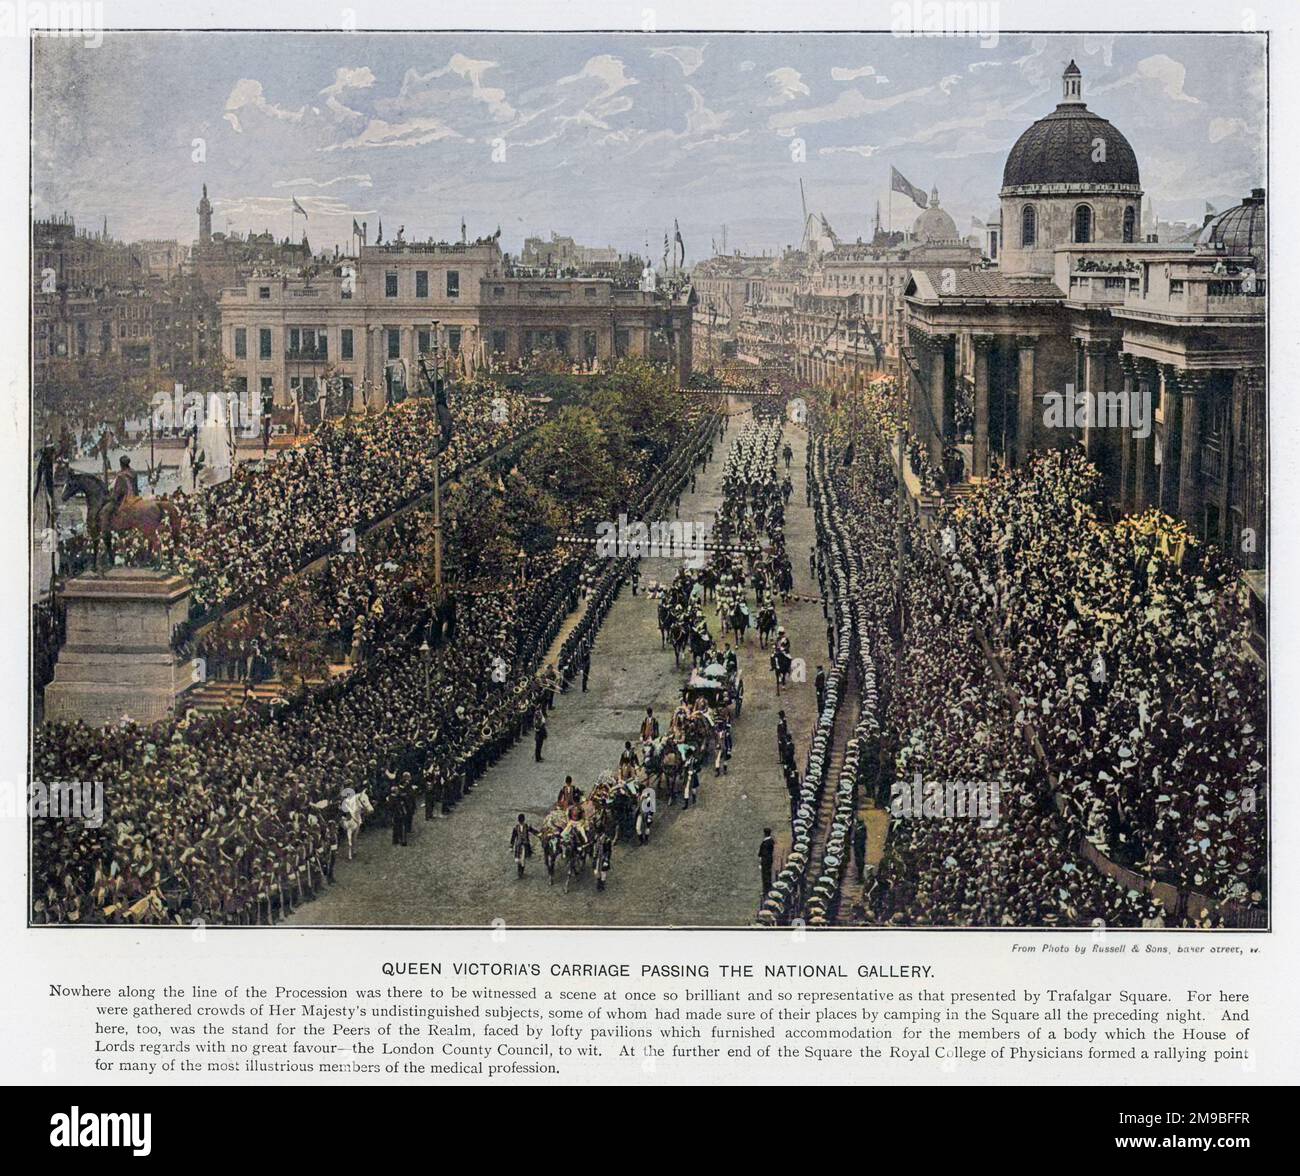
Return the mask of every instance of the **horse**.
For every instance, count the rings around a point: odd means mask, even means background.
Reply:
[[[354,838],[361,830],[367,817],[376,812],[365,788],[358,792],[345,792],[340,801],[340,827],[346,838],[349,861],[353,860],[353,852]]]
[[[775,608],[769,603],[765,603],[758,613],[757,625],[761,649],[766,647],[777,626],[777,614]]]
[[[548,812],[542,823],[540,835],[544,864],[547,872],[549,885],[553,885],[555,866],[561,854],[561,836],[567,823],[567,809],[557,808]]]
[[[666,793],[670,808],[674,803],[678,792],[684,760],[677,744],[669,739],[660,756],[660,776],[662,791]]]
[[[560,844],[567,866],[564,890],[567,894],[574,878],[579,876],[591,846],[588,836],[578,823],[570,823],[560,835]]]
[[[657,614],[658,627],[661,638],[661,649],[666,647],[671,624],[672,614],[666,599],[661,599],[658,605]]]
[[[681,658],[688,645],[688,632],[685,624],[680,621],[674,621],[670,630],[670,634],[676,666],[680,666]]]
[[[732,609],[728,619],[728,628],[734,632],[737,645],[744,645],[751,618],[748,610],[743,603],[738,601]]]
[[[93,571],[99,573],[99,547],[102,540],[108,568],[113,565],[113,532],[140,531],[148,542],[151,558],[160,566],[160,531],[163,520],[167,521],[173,543],[179,540],[181,524],[180,515],[175,506],[165,499],[130,495],[114,509],[107,489],[98,475],[70,470],[62,499],[66,502],[79,495],[84,497],[86,504],[86,526],[91,548]]]
[[[704,664],[708,654],[713,646],[713,641],[706,628],[690,629],[688,637],[692,658],[692,665]]]

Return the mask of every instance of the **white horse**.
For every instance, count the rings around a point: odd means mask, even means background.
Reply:
[[[354,839],[363,827],[366,819],[374,813],[375,809],[368,796],[368,791],[364,789],[358,792],[346,788],[340,800],[341,825],[346,837],[349,861],[353,860],[353,851]]]

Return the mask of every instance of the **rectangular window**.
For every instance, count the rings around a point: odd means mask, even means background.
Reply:
[[[354,353],[353,330],[345,328],[341,330],[340,348],[341,352],[341,358],[350,360],[354,358]]]
[[[289,333],[289,341],[288,346],[290,356],[297,357],[302,349],[301,331],[297,328],[290,328]]]
[[[495,354],[504,354],[507,350],[508,345],[507,332],[504,330],[492,330],[492,349]]]
[[[417,298],[428,298],[429,294],[429,290],[428,271],[422,270],[418,270],[415,274],[415,290]]]
[[[270,286],[263,286],[258,288],[258,298],[261,300],[269,300],[271,295]]]
[[[449,328],[448,333],[448,347],[451,352],[455,353],[459,353],[461,349],[462,333],[461,328]]]
[[[431,331],[427,329],[422,329],[417,332],[417,345],[419,354],[427,354],[431,352]]]
[[[272,343],[271,339],[272,333],[270,328],[259,328],[259,358],[265,360],[272,358]]]
[[[260,388],[262,403],[262,410],[264,414],[269,414],[272,410],[274,402],[274,381],[272,376],[262,376],[260,380]]]
[[[396,359],[400,358],[400,329],[390,328],[387,332],[387,355],[389,359]]]
[[[449,270],[446,275],[446,293],[448,298],[458,298],[460,293],[459,271]]]
[[[583,348],[584,358],[589,361],[597,358],[597,332],[592,330],[586,330],[583,335]]]
[[[247,328],[239,327],[234,329],[234,354],[236,358],[242,359],[247,357]]]
[[[385,297],[390,298],[396,298],[398,295],[398,275],[394,272],[390,272],[385,274]]]

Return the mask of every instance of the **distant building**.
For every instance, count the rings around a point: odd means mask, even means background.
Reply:
[[[419,357],[437,354],[465,371],[481,370],[537,353],[553,353],[578,366],[604,364],[623,356],[642,356],[671,364],[684,382],[690,375],[692,292],[684,283],[663,283],[654,291],[641,290],[637,282],[601,277],[538,277],[507,262],[494,237],[464,243],[406,242],[362,247],[359,257],[297,270],[273,266],[255,269],[241,285],[223,290],[220,301],[222,348],[239,386],[285,407],[298,396],[314,401],[325,379],[337,380],[345,403],[382,405],[394,386],[417,387]]]
[[[697,295],[695,340],[701,363],[707,362],[710,345],[713,360],[732,355],[756,364],[785,364],[797,378],[830,387],[860,387],[875,373],[891,369],[898,356],[902,292],[911,268],[919,264],[968,269],[981,264],[982,251],[961,239],[950,215],[941,207],[938,191],[933,189],[928,207],[917,216],[910,232],[888,231],[881,226],[878,207],[871,241],[843,242],[821,214],[809,214],[804,221],[803,247],[774,258],[717,257],[700,264],[691,272]]]
[[[614,265],[624,260],[618,251],[610,247],[598,248],[578,245],[573,237],[559,235],[553,232],[549,239],[533,236],[525,239],[519,261],[520,265],[532,267],[585,269],[594,265]]]

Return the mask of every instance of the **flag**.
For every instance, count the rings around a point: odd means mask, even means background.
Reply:
[[[668,266],[668,259],[670,247],[669,240],[669,236],[667,232],[664,233],[664,241],[663,264],[666,270]]]
[[[308,216],[306,211],[296,199],[296,195],[295,197],[291,197],[293,210],[307,218]]]
[[[1206,215],[1215,215],[1217,211],[1213,205],[1207,201],[1205,203],[1205,211]]]
[[[354,217],[352,224],[352,231],[353,235],[358,237],[362,236],[362,229]]]
[[[684,242],[680,233],[680,229],[677,221],[675,217],[674,226],[674,234],[676,246],[680,247],[681,253],[681,259],[680,266],[684,266],[685,252]]]
[[[895,168],[891,165],[891,190],[909,196],[920,208],[928,208],[928,199],[925,193],[910,182]]]

